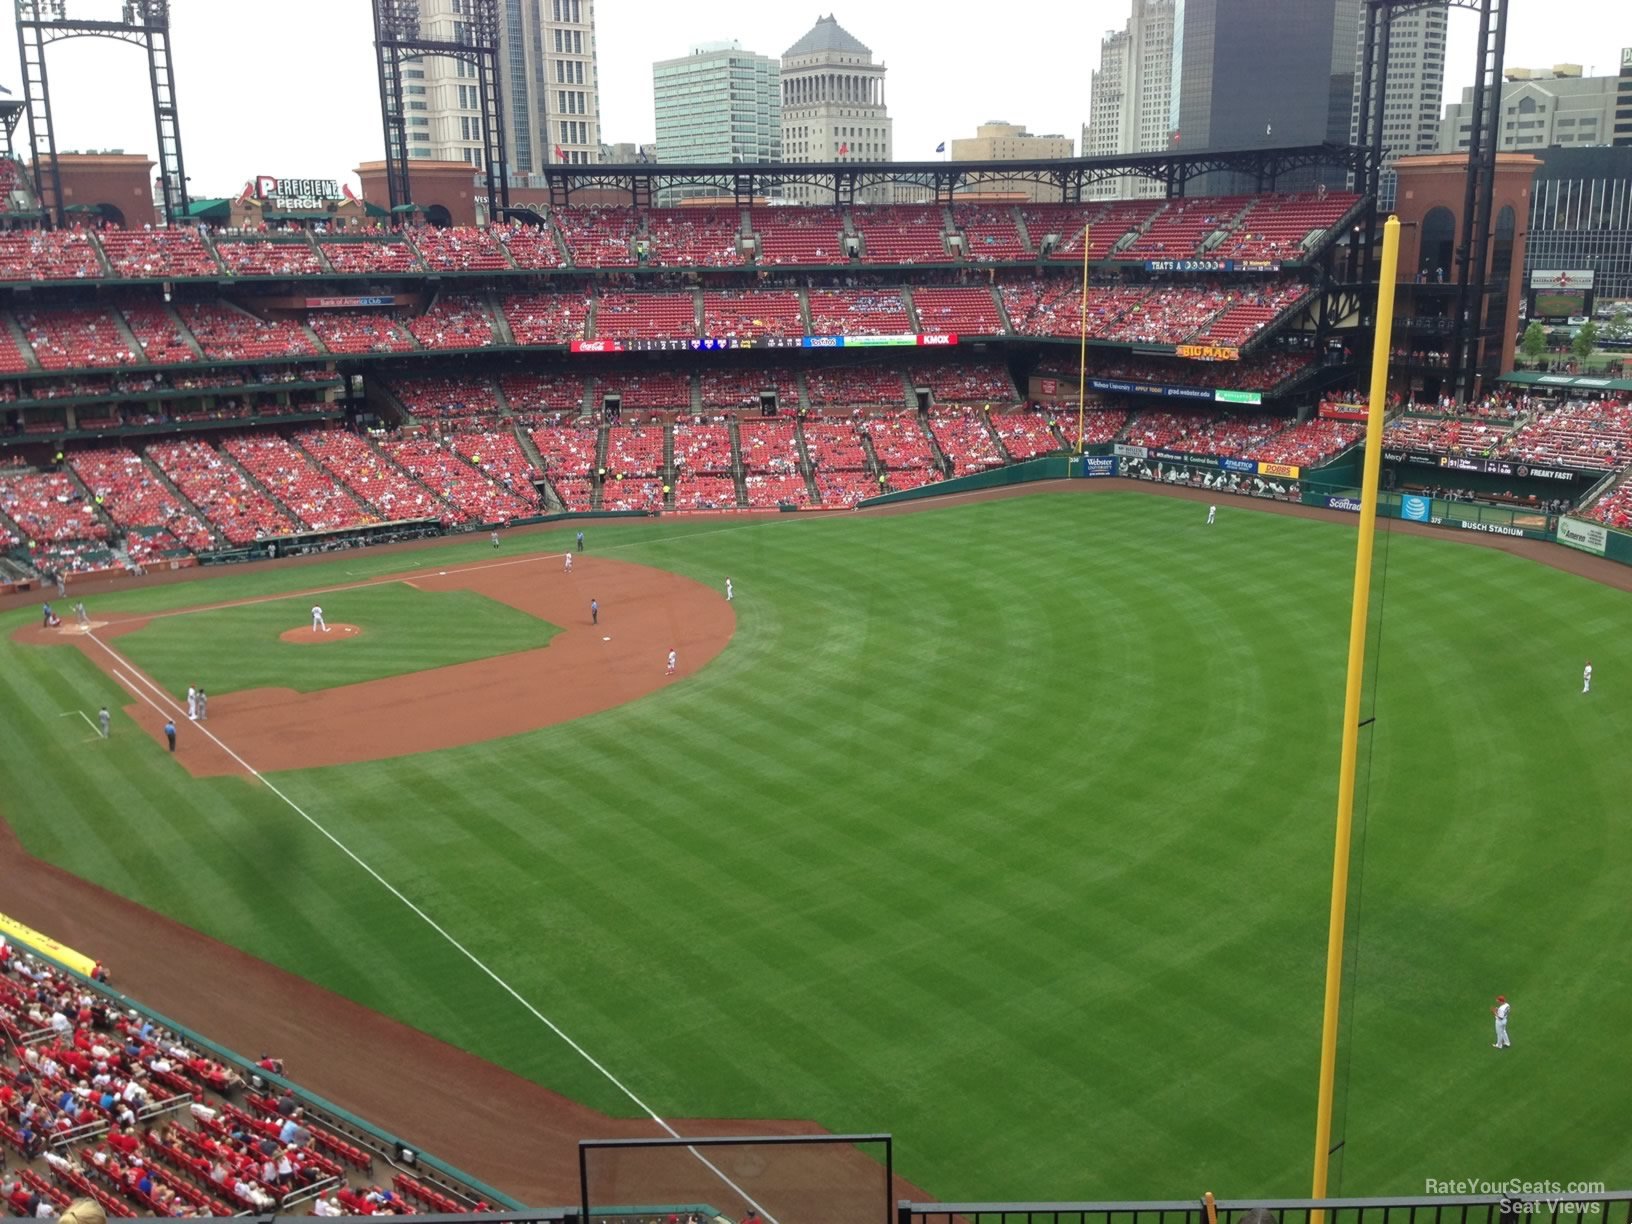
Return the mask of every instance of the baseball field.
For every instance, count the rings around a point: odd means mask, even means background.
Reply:
[[[93,635],[43,635],[34,610],[0,620],[0,809],[30,853],[172,919],[609,1114],[638,1115],[631,1093],[664,1118],[804,1118],[831,1129],[893,1132],[899,1172],[944,1200],[1302,1195],[1308,1187],[1354,524],[1269,514],[1230,502],[1210,528],[1196,502],[1113,492],[1000,498],[897,514],[588,526],[588,553],[564,573],[565,529],[257,569],[96,597]],[[1632,1181],[1620,1109],[1632,1066],[1619,993],[1632,972],[1632,825],[1627,821],[1632,594],[1448,536],[1393,535],[1383,541],[1362,763],[1333,1192],[1422,1194],[1426,1178]],[[191,682],[210,692],[208,731],[185,721],[173,756],[158,729]],[[314,604],[357,631],[319,642],[282,641]],[[1493,1051],[1489,1007],[1499,992],[1513,1000],[1512,1050]],[[89,724],[104,703],[114,715],[107,742]]]

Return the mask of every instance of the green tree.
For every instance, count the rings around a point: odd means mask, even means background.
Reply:
[[[1571,343],[1571,348],[1574,355],[1584,361],[1589,358],[1596,349],[1597,341],[1597,325],[1589,321],[1578,329]]]
[[[1622,306],[1615,311],[1605,328],[1605,338],[1618,342],[1624,342],[1632,339],[1632,310]]]
[[[1547,349],[1546,329],[1538,322],[1531,322],[1523,334],[1521,345],[1521,353],[1528,361],[1540,361]]]

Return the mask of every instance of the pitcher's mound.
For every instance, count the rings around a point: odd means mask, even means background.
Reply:
[[[361,629],[355,625],[340,623],[331,623],[328,627],[329,631],[314,630],[309,627],[302,627],[288,630],[280,634],[280,641],[301,644],[320,644],[351,639],[361,634]]]

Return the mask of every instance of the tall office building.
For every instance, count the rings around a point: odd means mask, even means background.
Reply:
[[[685,56],[653,64],[658,160],[674,163],[747,163],[780,161],[782,152],[780,61],[742,50],[738,42],[700,44]],[[702,187],[674,189],[671,198],[709,193]]]
[[[500,0],[500,89],[511,177],[539,174],[548,164],[564,162],[594,164],[599,158],[600,136],[593,0]],[[465,161],[480,167],[482,156],[479,85],[474,66],[440,57],[423,56],[406,63],[403,73],[410,157]],[[471,0],[420,0],[422,33],[430,39],[457,40],[470,13]]]
[[[1102,41],[1100,65],[1091,75],[1090,118],[1082,130],[1082,156],[1107,156],[1166,151],[1171,138],[1170,98],[1175,21],[1175,0],[1132,0],[1132,12],[1123,30],[1108,32]],[[1150,179],[1122,178],[1094,184],[1089,190],[1091,199],[1150,198],[1162,195],[1162,185]]]
[[[977,125],[975,137],[953,139],[949,158],[954,162],[969,161],[979,162],[1068,159],[1074,155],[1071,138],[1058,134],[1034,135],[1021,126],[999,120]],[[1053,202],[1059,199],[1057,184],[1041,184],[1025,179],[1011,179],[999,173],[970,175],[960,191],[972,194],[1000,193],[1004,195],[1020,195],[1035,202]]]
[[[1552,146],[1574,147],[1612,144],[1617,112],[1619,78],[1612,76],[1583,77],[1581,65],[1560,64],[1547,71],[1512,67],[1504,72],[1500,106],[1502,113],[1498,128],[1498,151],[1537,152]],[[1473,88],[1465,87],[1460,101],[1447,105],[1438,133],[1438,152],[1466,151],[1471,137]]]
[[[1419,8],[1394,11],[1390,21],[1383,129],[1384,160],[1379,180],[1379,203],[1384,210],[1394,207],[1396,179],[1392,167],[1397,157],[1433,153],[1438,148],[1440,123],[1439,118],[1444,86],[1448,9],[1447,0],[1436,0]],[[1363,18],[1355,52],[1355,84],[1350,141],[1359,141],[1360,75],[1364,50]]]
[[[1361,0],[1178,0],[1174,21],[1174,45],[1170,83],[1171,147],[1179,152],[1265,148],[1347,142],[1352,116]],[[1229,191],[1252,190],[1252,180],[1220,173],[1193,184],[1192,190]],[[1321,176],[1335,186],[1343,180],[1339,171],[1287,176],[1277,185],[1283,189],[1310,186]]]
[[[884,161],[892,160],[893,134],[885,97],[885,64],[873,62],[872,51],[842,27],[831,14],[818,20],[814,27],[784,53],[781,65],[781,127],[783,159],[789,162]],[[789,197],[804,201],[815,200],[816,193],[808,186],[796,185],[788,188]],[[876,188],[865,202],[888,202],[888,187]]]
[[[1613,145],[1617,147],[1632,146],[1632,46],[1620,50],[1620,66],[1617,89],[1617,100],[1612,138]]]

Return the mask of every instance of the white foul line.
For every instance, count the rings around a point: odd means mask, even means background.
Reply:
[[[99,739],[100,737],[100,730],[84,712],[78,709],[62,713],[59,717],[68,717],[78,715],[91,727],[93,731],[97,731]]]
[[[673,1139],[680,1140],[684,1137],[592,1055],[423,910],[206,727],[193,722],[194,729],[207,738],[376,881],[603,1076]],[[693,1145],[685,1149],[771,1224],[780,1221]],[[85,635],[145,686],[181,714],[184,707],[93,633]],[[139,689],[137,683],[115,668],[112,674],[151,707],[169,719],[168,712]]]

